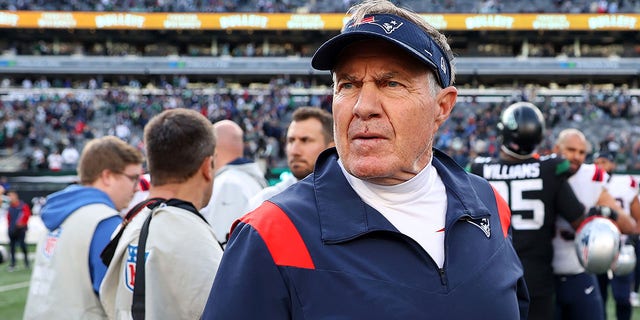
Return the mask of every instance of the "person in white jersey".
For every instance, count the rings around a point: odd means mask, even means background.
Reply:
[[[243,139],[244,133],[241,127],[231,120],[222,120],[213,124],[217,144],[215,155],[216,160],[215,175],[215,182],[211,198],[207,206],[200,211],[213,228],[219,242],[224,245],[227,240],[232,223],[245,212],[249,199],[266,187],[267,183],[264,173],[258,164],[252,160],[244,157],[244,144]]]
[[[292,120],[288,128],[286,136],[286,145],[285,150],[290,173],[283,174],[280,182],[272,186],[265,188],[250,199],[246,212],[251,211],[267,200],[301,179],[312,173],[318,156],[321,152],[330,147],[334,146],[333,137],[333,121],[331,113],[323,109],[315,107],[300,107],[292,113]]]
[[[624,210],[630,213],[632,218],[636,221],[640,221],[640,200],[638,196],[639,189],[638,182],[633,176],[626,174],[612,174],[616,168],[614,156],[611,152],[604,151],[594,154],[593,159],[594,164],[606,171],[609,175],[607,182],[607,187],[608,191]],[[617,275],[613,272],[611,280],[608,273],[598,275],[600,291],[603,301],[603,305],[606,306],[608,294],[608,285],[611,284],[611,291],[615,300],[617,320],[630,320],[632,314],[631,295],[634,278],[633,273],[622,275]],[[622,243],[631,242],[627,235],[622,235],[621,240]]]
[[[552,242],[554,250],[552,265],[556,279],[556,307],[557,319],[595,320],[604,319],[604,313],[602,301],[596,276],[585,271],[578,258],[574,242],[575,234],[568,222],[559,216],[556,221],[556,232]],[[614,213],[611,217],[616,219],[615,223],[623,233],[631,233],[636,231],[636,223],[617,203],[606,189],[607,173],[593,164],[584,164],[586,157],[590,150],[590,145],[583,133],[576,129],[570,128],[560,132],[554,146],[554,152],[569,160],[573,174],[568,180],[576,195],[588,211],[597,206],[611,208]]]

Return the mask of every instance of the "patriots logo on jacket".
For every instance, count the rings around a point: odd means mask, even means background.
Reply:
[[[491,232],[489,219],[487,218],[473,219],[469,218],[465,220],[465,221],[475,226],[481,230],[482,230],[486,237],[490,239]]]
[[[43,251],[43,255],[47,258],[51,258],[54,252],[55,252],[55,248],[60,236],[62,229],[61,227],[58,228],[48,233],[46,241],[44,247]]]

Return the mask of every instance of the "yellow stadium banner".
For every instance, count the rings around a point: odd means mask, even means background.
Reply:
[[[339,30],[346,20],[345,14],[237,13],[149,13],[127,12],[54,12],[32,11],[0,11],[0,28],[80,29],[101,29],[186,30],[190,29],[203,30]],[[620,30],[639,31],[640,14],[422,14],[425,20],[440,30],[609,30]]]

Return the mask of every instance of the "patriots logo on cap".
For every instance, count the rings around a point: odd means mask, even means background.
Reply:
[[[444,58],[445,57],[441,57],[440,63],[440,67],[445,75],[446,74],[447,74],[446,66],[446,62]]]
[[[470,218],[465,220],[467,222],[477,227],[481,230],[482,230],[486,237],[490,239],[491,232],[489,218],[471,219]]]
[[[370,24],[375,25],[383,29],[386,34],[390,34],[392,33],[403,25],[402,21],[399,23],[395,20],[391,20],[387,22],[380,22],[376,21],[375,16],[370,16],[364,18],[358,22],[354,23],[351,27],[354,27],[358,25],[365,24]]]

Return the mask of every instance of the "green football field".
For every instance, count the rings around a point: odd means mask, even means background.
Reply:
[[[5,320],[21,320],[23,316],[23,311],[27,294],[31,270],[25,269],[19,260],[18,267],[13,272],[9,272],[7,263],[0,264],[0,319]],[[607,311],[609,320],[615,320],[615,311],[611,296],[608,300]],[[640,308],[634,308],[632,319],[640,319]],[[34,250],[33,245],[29,249]]]
[[[0,266],[0,316],[3,320],[17,320],[22,319],[23,311],[27,294],[31,270],[25,269],[21,263],[18,263],[18,267],[12,272],[8,272],[8,263],[3,263]]]

